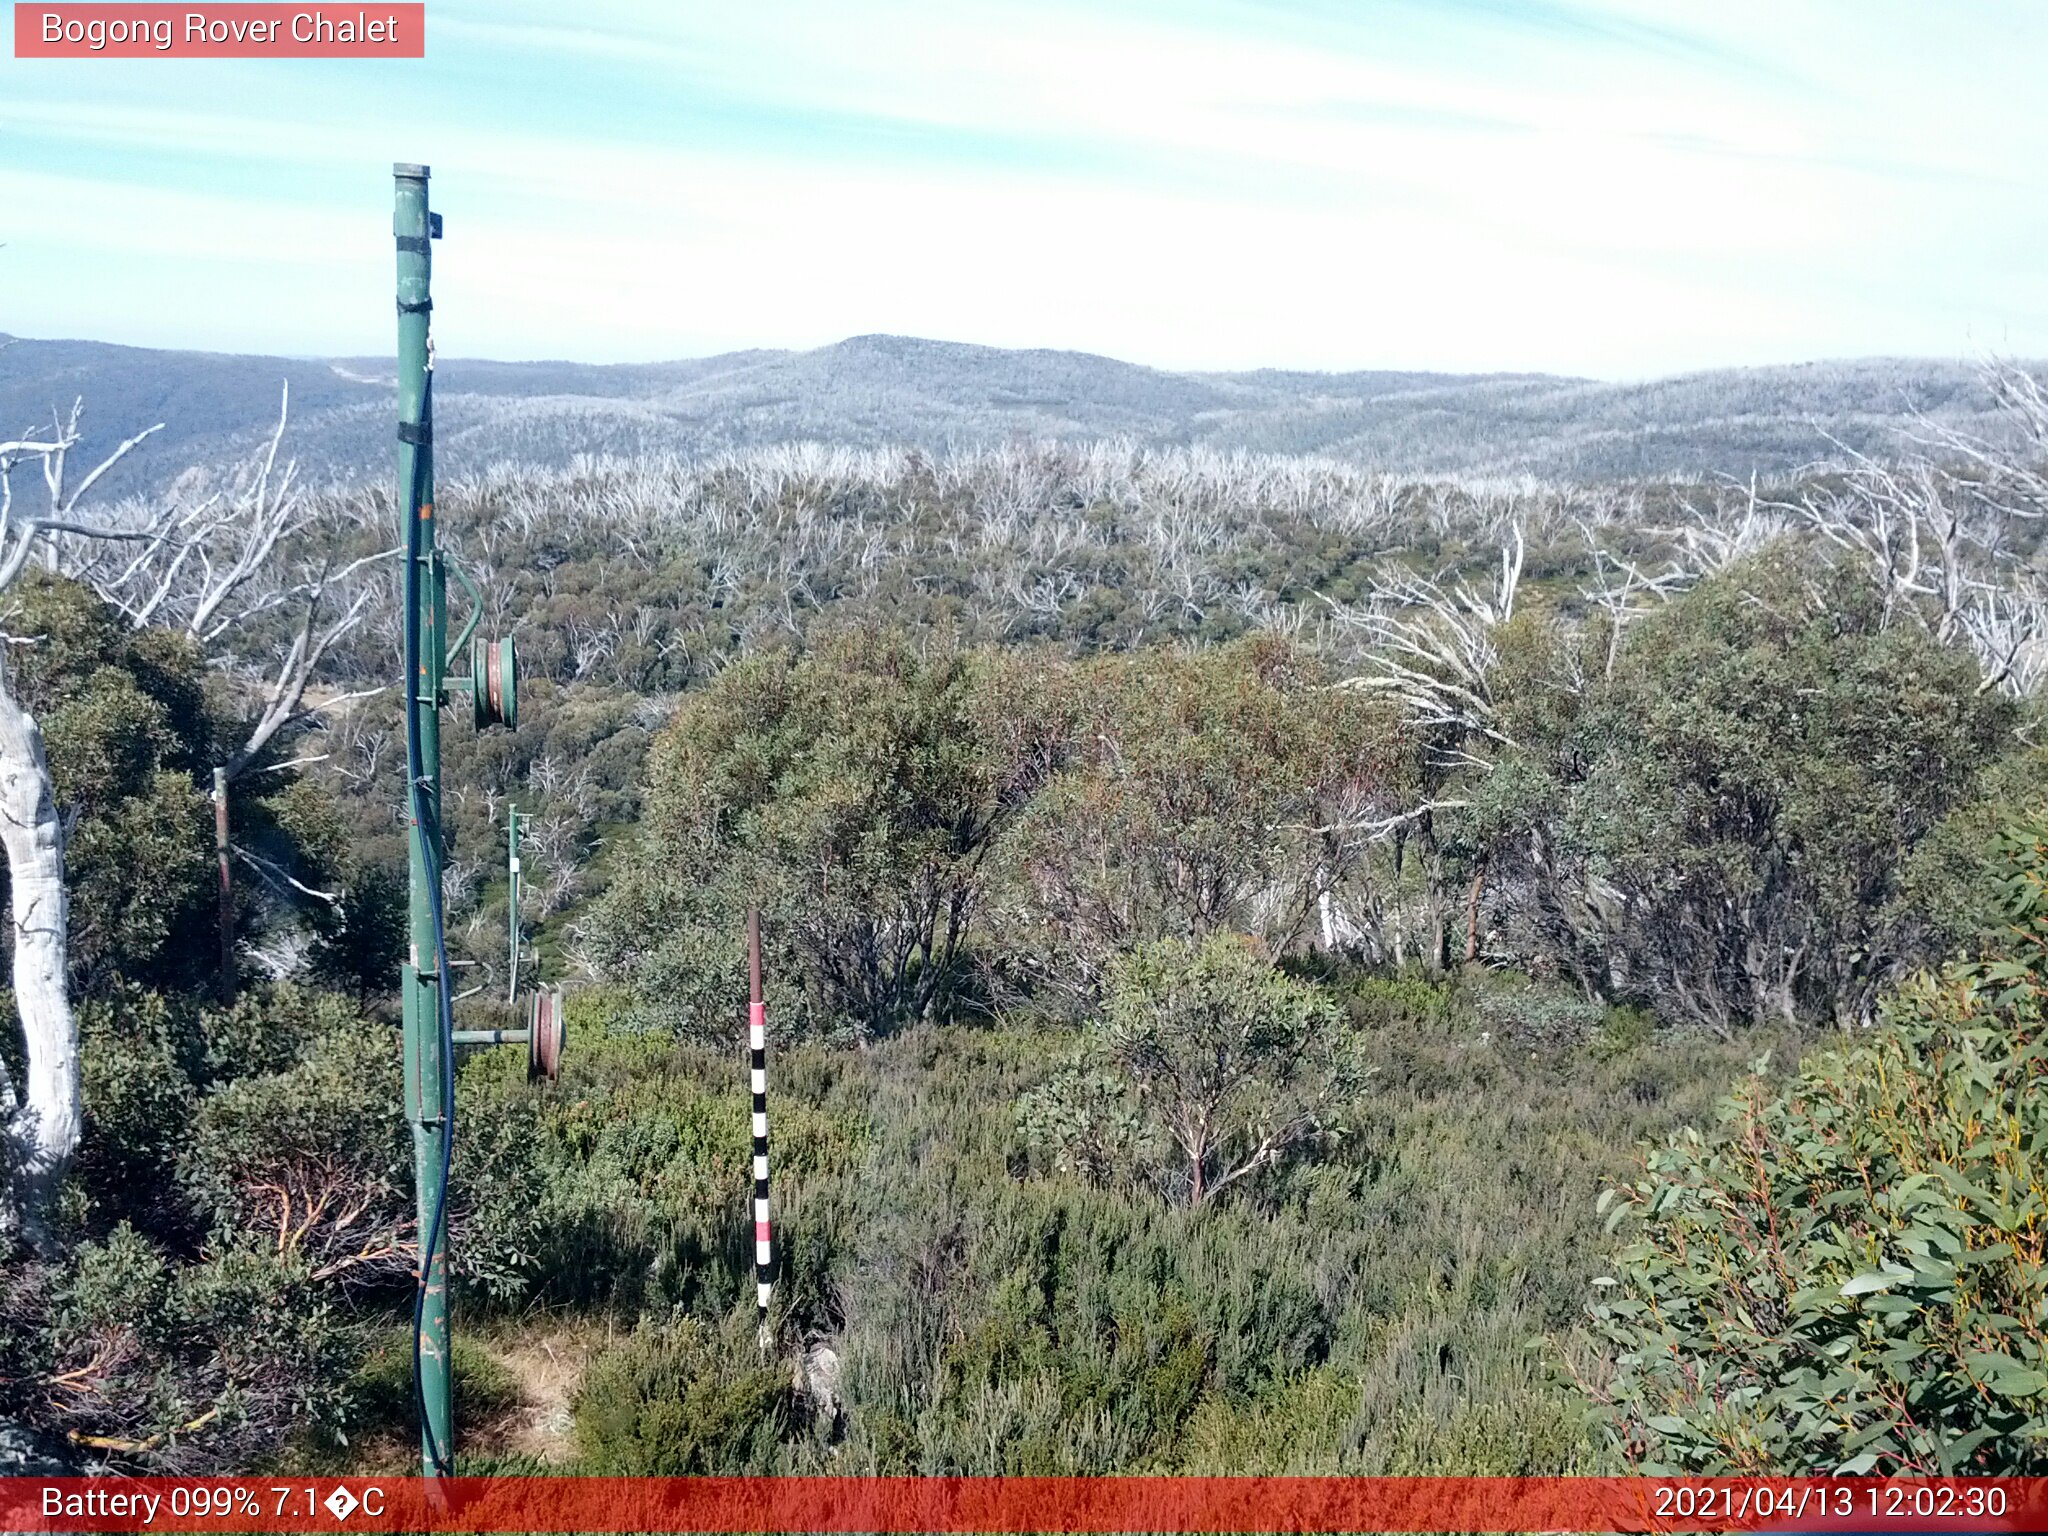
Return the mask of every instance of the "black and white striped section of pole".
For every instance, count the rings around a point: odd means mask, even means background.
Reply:
[[[773,1279],[773,1247],[769,1180],[766,1075],[765,1010],[762,985],[758,909],[749,909],[747,923],[749,990],[748,1041],[752,1106],[753,1202],[757,1291],[758,1341],[764,1353],[771,1341],[768,1318]]]

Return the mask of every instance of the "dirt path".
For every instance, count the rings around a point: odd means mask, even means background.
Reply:
[[[492,1449],[506,1454],[529,1456],[552,1465],[566,1464],[574,1455],[571,1406],[591,1351],[590,1341],[575,1329],[514,1335],[487,1340],[484,1347],[513,1374],[519,1389],[520,1405],[480,1431],[479,1438],[487,1441]]]

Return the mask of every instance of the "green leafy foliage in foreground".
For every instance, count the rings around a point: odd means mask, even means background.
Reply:
[[[1742,1059],[1736,1049],[1692,1035],[1529,1049],[1474,1012],[1481,980],[1332,976],[1312,986],[1265,971],[1286,1021],[1329,1023],[1365,1066],[1327,1112],[1346,1134],[1301,1147],[1191,1210],[1155,1185],[1072,1172],[1032,1136],[1023,1104],[1067,1069],[1076,1037],[1061,1024],[915,1025],[857,1051],[809,1040],[774,1054],[778,1254],[772,1378],[756,1379],[743,1056],[609,1025],[602,995],[580,1001],[562,1082],[535,1099],[508,1058],[482,1055],[464,1072],[465,1198],[480,1201],[461,1248],[470,1277],[457,1299],[472,1327],[543,1304],[614,1323],[577,1399],[577,1443],[587,1464],[622,1470],[915,1472],[1308,1471],[1559,1472],[1595,1465],[1578,1408],[1549,1381],[1539,1338],[1580,1355],[1584,1287],[1603,1241],[1593,1202],[1602,1183],[1624,1175],[1634,1142],[1700,1118]]]
[[[1005,743],[973,716],[989,660],[872,631],[833,636],[809,655],[767,654],[736,664],[716,687],[693,695],[653,755],[654,786],[643,826],[653,853],[620,882],[600,957],[615,974],[634,974],[667,1025],[709,1037],[746,987],[730,938],[750,903],[765,912],[779,1017],[807,1028],[869,1034],[904,1016],[929,1016],[957,982],[957,959],[986,884],[980,875],[990,838],[1029,776],[1030,742]]]
[[[742,661],[687,701],[652,753],[646,815],[592,924],[595,960],[636,994],[644,1020],[699,1038],[716,1037],[744,986],[732,940],[748,903],[762,906],[779,1030],[866,1039],[911,1020],[980,1014],[1020,1001],[1085,1014],[1116,954],[1146,940],[1252,931],[1281,948],[1302,938],[1319,898],[1357,869],[1360,839],[1340,826],[1384,779],[1394,723],[1385,711],[1329,687],[1329,673],[1302,650],[1270,636],[1204,653],[1161,652],[1073,662],[1039,652],[962,651],[881,630],[842,633],[806,652]]]
[[[85,1140],[63,1203],[58,1251],[0,1255],[0,1290],[8,1326],[0,1336],[0,1415],[35,1429],[85,1463],[191,1472],[262,1465],[296,1432],[347,1432],[355,1419],[347,1382],[362,1344],[363,1299],[374,1309],[410,1268],[410,1218],[395,1036],[335,997],[282,986],[246,991],[232,1010],[130,986],[81,1005]]]
[[[1189,1205],[1199,1205],[1337,1129],[1330,1121],[1364,1077],[1353,1034],[1340,1026],[1340,1011],[1324,991],[1278,972],[1253,941],[1218,934],[1199,945],[1167,939],[1134,950],[1114,964],[1104,1016],[1075,1065],[1026,1098],[1021,1108],[1027,1135],[1054,1148],[1061,1164],[1104,1182],[1157,1183]]]
[[[774,1465],[778,1439],[792,1408],[789,1375],[772,1361],[746,1357],[747,1344],[720,1337],[702,1324],[686,1322],[671,1328],[638,1333],[597,1361],[583,1387],[576,1429],[584,1465],[592,1474],[620,1476],[683,1476],[725,1471],[767,1471]]]
[[[1598,925],[1557,915],[1578,940],[1576,975],[1654,1003],[1667,1016],[1725,1029],[1762,1018],[1866,1022],[1878,992],[1928,953],[1917,945],[1923,914],[1900,894],[1901,863],[1951,809],[1970,801],[1981,768],[1996,759],[2019,713],[2009,698],[1980,688],[1976,660],[1914,627],[1887,623],[1882,597],[1859,569],[1779,549],[1698,587],[1629,631],[1610,678],[1586,695],[1547,768],[1556,778],[1531,811],[1540,835],[1556,839],[1556,857],[1583,862],[1592,891],[1608,881],[1619,895]]]
[[[653,749],[643,823],[617,843],[611,888],[588,915],[589,959],[633,994],[646,1023],[712,1036],[741,988],[731,938],[749,901],[766,915],[779,1030],[869,1039],[907,1022],[1026,1011],[1086,1021],[1119,954],[1157,940],[1249,933],[1291,963],[1315,951],[1396,970],[1409,959],[1439,971],[1462,959],[1575,984],[1582,996],[1543,1027],[1561,1037],[1598,1025],[1608,1003],[1729,1034],[1758,1025],[1868,1024],[1885,989],[1954,949],[1981,903],[1982,821],[2030,759],[2010,749],[2024,710],[1983,681],[1976,659],[1917,627],[1895,623],[1869,575],[1811,550],[1773,548],[1730,567],[1608,637],[1576,622],[1555,603],[1532,599],[1489,637],[1484,707],[1465,725],[1402,717],[1384,698],[1393,676],[1353,675],[1299,644],[1267,635],[1196,653],[1163,649],[1074,659],[1039,650],[959,647],[884,630],[860,630],[737,664],[686,700]]]
[[[9,688],[42,727],[57,811],[65,823],[64,861],[69,899],[69,979],[74,996],[101,996],[129,985],[183,992],[212,984],[217,961],[213,836],[208,794],[212,766],[236,742],[236,713],[187,637],[161,629],[132,629],[113,608],[78,583],[37,572],[9,590],[8,632],[37,639],[9,650]],[[229,792],[235,845],[240,852],[237,928],[247,938],[289,934],[325,961],[339,926],[331,909],[316,901],[304,908],[276,896],[287,879],[318,887],[347,880],[356,867],[331,800],[289,766],[263,760]]]
[[[1891,1000],[1885,1026],[1852,1048],[1815,1056],[1788,1088],[1752,1078],[1725,1103],[1713,1134],[1685,1133],[1651,1156],[1645,1177],[1602,1201],[1634,1234],[1594,1311],[1597,1329],[1617,1352],[1617,1373],[1604,1389],[1613,1439],[1646,1470],[1688,1472],[2048,1472],[2048,1203],[2048,834],[2038,830],[2010,839],[2006,934],[1994,959],[1914,981]]]
[[[1609,637],[1548,591],[1491,633],[1473,723],[1416,721],[1342,679],[1361,659],[1263,634],[1210,649],[1085,653],[1151,635],[1121,621],[1056,630],[1084,653],[861,631],[733,641],[679,704],[594,688],[564,665],[518,733],[451,743],[451,912],[477,954],[500,945],[503,802],[533,810],[529,896],[549,962],[589,961],[563,1081],[535,1090],[516,1051],[481,1050],[460,1071],[453,1241],[458,1336],[482,1343],[527,1326],[599,1342],[573,1403],[580,1464],[613,1471],[1565,1473],[1635,1458],[1678,1466],[1932,1465],[2030,1453],[2039,1357],[2030,1120],[2039,954],[1978,939],[1983,836],[2035,792],[2004,704],[1961,650],[1892,623],[1842,564],[1780,550],[1734,565]],[[55,1253],[1,1259],[0,1409],[81,1454],[149,1470],[246,1469],[305,1447],[405,1441],[411,1204],[392,1024],[352,1004],[387,987],[403,887],[377,871],[400,854],[390,717],[330,743],[364,785],[349,839],[316,782],[272,773],[234,806],[238,833],[296,879],[345,890],[342,918],[251,901],[242,932],[302,980],[208,1007],[210,857],[202,797],[214,694],[176,643],[127,634],[69,588],[48,586],[20,684],[44,720],[73,843],[87,1128]],[[768,912],[780,1278],[768,1361],[754,1345],[739,911],[754,900]],[[1751,1083],[1717,1135],[1676,1142],[1774,1033],[1856,1024],[1912,969],[1967,943],[1985,970],[1912,985],[1849,1053],[1817,1060],[1795,1088]],[[1641,1223],[1595,1318],[1584,1302],[1612,1247],[1594,1207],[1646,1136],[1668,1148],[1617,1218]],[[470,1350],[455,1356],[470,1458],[522,1386]],[[1561,1357],[1610,1407],[1606,1447],[1546,1364]],[[1733,1277],[1694,1271],[1710,1228],[1725,1234]],[[1685,1306],[1679,1368],[1655,1352]],[[2010,1147],[1985,1133],[2001,1106],[2021,1127]]]

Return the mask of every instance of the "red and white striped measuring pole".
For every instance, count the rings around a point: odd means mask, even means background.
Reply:
[[[749,908],[747,922],[749,989],[748,1039],[752,1111],[753,1196],[759,1345],[765,1353],[771,1342],[768,1315],[773,1279],[773,1252],[771,1210],[769,1191],[768,1133],[766,1088],[765,1005],[763,998],[758,909]]]

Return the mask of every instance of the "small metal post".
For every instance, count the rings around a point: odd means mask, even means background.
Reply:
[[[219,1000],[224,1007],[231,1007],[235,1003],[237,983],[234,952],[235,912],[230,860],[230,832],[227,771],[223,765],[213,769],[213,797],[218,885]]]
[[[507,805],[508,830],[509,951],[507,1003],[516,1004],[518,991],[521,942],[520,910],[522,881],[522,864],[520,854],[521,832],[521,818],[516,805]]]

